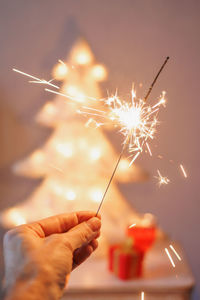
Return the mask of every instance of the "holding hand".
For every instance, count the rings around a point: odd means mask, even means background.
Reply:
[[[5,287],[7,295],[6,299],[12,300],[33,299],[59,299],[62,295],[66,281],[66,277],[73,269],[84,261],[98,246],[97,238],[99,237],[101,224],[100,217],[95,217],[95,213],[91,212],[78,212],[76,213],[64,214],[52,217],[33,223],[19,226],[7,232],[4,238],[5,281]]]

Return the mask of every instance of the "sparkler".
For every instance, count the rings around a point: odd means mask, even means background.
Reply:
[[[130,165],[136,160],[143,150],[145,145],[151,157],[152,153],[149,145],[147,141],[149,139],[153,139],[157,123],[157,115],[161,105],[165,105],[165,93],[164,91],[159,101],[153,106],[147,105],[146,102],[158,78],[169,58],[167,57],[159,70],[143,100],[141,99],[137,100],[135,91],[132,89],[132,99],[131,103],[123,102],[117,95],[117,94],[103,101],[108,107],[110,111],[110,116],[107,112],[88,107],[83,107],[86,111],[79,111],[79,113],[90,115],[106,119],[113,122],[116,127],[120,127],[120,131],[125,137],[122,150],[120,154],[101,201],[96,214],[97,215],[101,207],[116,171],[127,145],[132,158]],[[51,83],[52,80],[47,81],[28,74],[13,68],[13,71],[17,72],[34,80],[32,83],[36,83],[48,85],[57,89],[61,87]],[[76,100],[76,96],[72,96],[46,88],[46,91],[56,94],[71,100]],[[92,119],[98,128],[105,123],[100,123],[95,120]],[[166,178],[160,176],[161,183],[168,183]],[[91,97],[87,97],[91,100],[97,100]],[[65,64],[61,61],[58,61],[62,64]]]
[[[121,127],[120,132],[125,135],[125,139],[122,150],[120,154],[114,169],[104,193],[101,201],[97,210],[96,215],[97,216],[102,205],[118,166],[124,152],[127,144],[129,143],[129,152],[135,154],[130,164],[131,165],[133,163],[143,150],[144,144],[145,144],[151,156],[151,151],[147,141],[149,138],[152,139],[155,132],[155,128],[157,124],[157,119],[155,114],[159,111],[159,106],[164,103],[163,96],[158,103],[152,107],[145,104],[148,98],[156,81],[167,62],[170,57],[167,57],[161,67],[151,85],[146,95],[143,100],[136,101],[136,95],[134,90],[132,90],[132,102],[130,103],[124,102],[119,99],[117,95],[111,97],[106,100],[106,103],[109,107],[111,111],[110,119]],[[100,116],[105,117],[105,113],[100,112]]]
[[[38,78],[27,73],[21,71],[17,69],[13,68],[12,70],[15,72],[19,73],[30,78],[34,79],[35,80],[31,82],[33,83],[37,83],[42,84],[49,85],[57,89],[59,89],[59,86],[55,85],[51,83],[52,79],[48,81],[43,79]]]

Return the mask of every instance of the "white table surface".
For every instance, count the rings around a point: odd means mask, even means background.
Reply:
[[[176,293],[174,294],[183,293],[181,294],[187,293],[188,295],[194,284],[194,278],[188,265],[186,257],[180,246],[176,243],[172,243],[175,248],[183,260],[179,261],[173,254],[174,261],[177,267],[173,268],[164,250],[164,248],[169,246],[170,241],[162,241],[164,242],[157,243],[146,255],[144,263],[144,273],[142,278],[133,280],[125,281],[119,280],[114,274],[109,272],[107,268],[107,259],[100,259],[91,257],[74,271],[71,274],[68,287],[65,294],[66,296],[72,294],[88,294],[93,293],[97,294],[118,292],[123,293],[138,293],[142,291],[146,293]],[[177,298],[175,299],[190,299],[188,298]],[[173,298],[165,298],[169,300]],[[67,297],[63,299],[69,299]]]

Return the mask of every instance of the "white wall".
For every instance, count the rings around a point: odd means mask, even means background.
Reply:
[[[150,171],[154,171],[157,165],[168,174],[172,182],[166,187],[158,189],[153,181],[147,183],[122,187],[122,190],[135,208],[141,212],[152,212],[157,215],[159,223],[172,237],[181,241],[188,256],[200,290],[200,268],[199,213],[200,208],[199,189],[199,143],[200,77],[200,66],[199,62],[200,46],[200,2],[196,0],[185,1],[181,0],[81,0],[36,0],[32,1],[28,0],[0,0],[0,95],[1,103],[11,110],[20,125],[18,130],[3,131],[2,136],[3,140],[2,147],[7,143],[12,146],[9,153],[4,153],[6,165],[27,152],[43,139],[45,134],[35,127],[31,120],[37,110],[48,97],[38,86],[29,86],[24,79],[11,72],[11,68],[15,67],[48,78],[52,67],[58,58],[64,58],[74,39],[81,33],[88,39],[99,61],[103,62],[109,69],[110,77],[106,87],[113,91],[116,86],[122,94],[128,93],[133,81],[137,83],[143,82],[145,91],[163,60],[168,54],[171,58],[151,96],[157,97],[164,88],[167,92],[168,104],[166,110],[161,115],[162,123],[160,127],[157,143],[161,154],[165,155],[166,159],[161,162],[143,156],[137,161]],[[187,169],[189,176],[187,181],[180,176],[176,167],[169,163],[169,159],[179,162],[183,162]],[[13,135],[18,135],[18,139],[14,139]]]

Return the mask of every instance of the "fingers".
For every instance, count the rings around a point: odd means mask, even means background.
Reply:
[[[84,245],[84,246],[76,250],[75,250],[73,258],[73,269],[75,268],[83,262],[95,251],[98,246],[98,241],[95,239],[88,244],[89,245]]]
[[[88,220],[96,215],[96,212],[83,211],[81,212],[72,213],[66,214],[62,214],[44,219],[40,221],[29,224],[22,226],[28,227],[28,228],[33,230],[39,237],[45,237],[55,233],[62,233],[66,232],[78,224]],[[98,214],[98,218],[100,219],[100,217]]]
[[[62,235],[64,239],[64,243],[68,246],[70,247],[73,252],[77,249],[82,247],[83,246],[88,244],[99,235],[100,228],[101,226],[101,222],[99,218],[95,217],[92,218],[82,223],[81,223],[74,227],[66,233]]]

